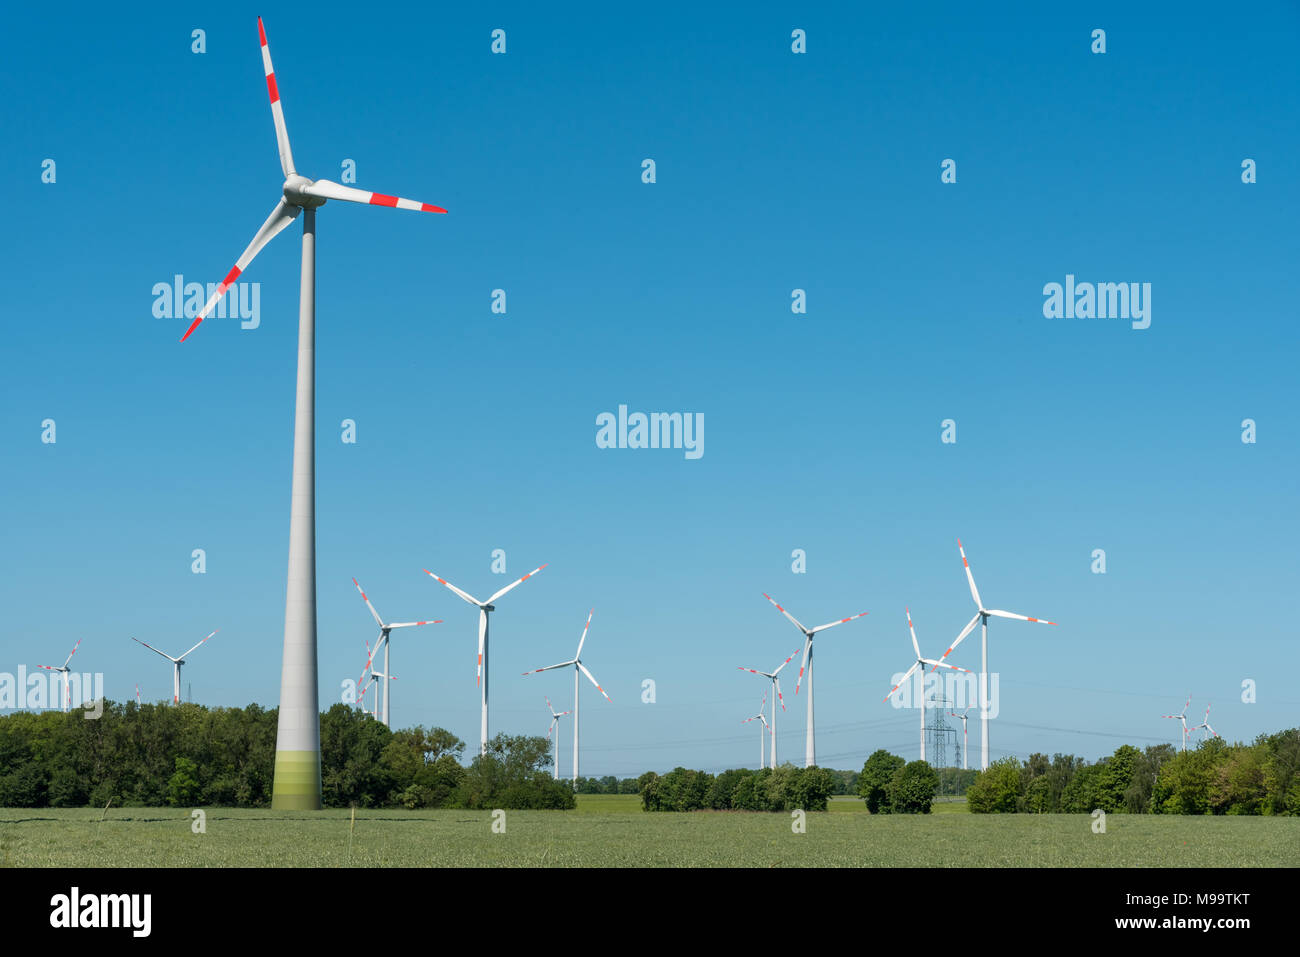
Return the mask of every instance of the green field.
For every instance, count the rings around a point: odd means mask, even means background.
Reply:
[[[943,803],[929,816],[870,816],[859,799],[832,800],[830,812],[808,814],[806,833],[793,834],[791,815],[741,812],[642,813],[636,795],[581,795],[577,811],[508,811],[505,833],[493,833],[491,813],[466,811],[359,811],[352,830],[349,810],[329,810],[313,814],[215,808],[206,812],[206,833],[192,834],[190,811],[173,809],[72,810],[0,809],[0,865],[12,867],[55,866],[587,866],[1031,866],[1035,867],[1176,866],[1294,866],[1300,841],[1300,817],[1185,817],[1110,815],[1106,834],[1093,834],[1089,817],[1081,815],[970,815],[961,801]]]

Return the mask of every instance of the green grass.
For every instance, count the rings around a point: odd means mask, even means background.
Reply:
[[[0,809],[0,866],[35,866],[592,866],[1030,866],[1034,867],[1165,866],[1292,866],[1300,837],[1300,818],[1108,816],[1106,835],[1093,834],[1086,815],[970,815],[959,802],[925,816],[869,815],[847,802],[834,802],[832,813],[808,813],[806,834],[793,834],[790,815],[734,812],[643,813],[635,796],[580,796],[577,812],[507,811],[505,834],[493,834],[491,813],[467,811],[358,811],[349,851],[349,810],[310,813],[215,809],[207,810],[205,834],[192,834],[189,810],[163,809]]]

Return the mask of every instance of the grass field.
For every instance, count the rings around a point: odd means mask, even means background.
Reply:
[[[493,833],[491,813],[463,811],[359,811],[350,837],[350,811],[330,810],[312,814],[214,808],[206,812],[206,833],[193,834],[189,810],[163,809],[82,810],[0,809],[0,866],[159,866],[170,867],[279,866],[944,866],[1123,867],[1134,866],[1294,866],[1300,841],[1300,818],[1109,816],[1106,834],[1093,834],[1089,817],[1081,815],[970,815],[961,801],[943,803],[929,816],[870,816],[859,799],[833,800],[830,812],[807,814],[806,833],[793,834],[791,815],[735,812],[642,813],[637,795],[582,795],[574,812],[506,811],[506,833]]]

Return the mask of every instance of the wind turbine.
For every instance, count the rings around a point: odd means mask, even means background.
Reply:
[[[981,624],[981,662],[979,702],[981,723],[982,769],[987,770],[989,761],[988,673],[987,628],[989,616],[1021,620],[1052,625],[1057,623],[1000,610],[986,609],[981,600],[959,538],[958,544],[970,590],[978,610],[975,616],[958,635],[941,659],[945,659],[974,628],[977,623]]]
[[[805,635],[804,655],[796,685],[796,694],[798,694],[804,672],[807,670],[809,680],[808,685],[806,740],[806,767],[815,766],[815,746],[812,661],[814,635],[829,628],[864,616],[869,613],[865,612],[809,629],[804,626],[779,604],[764,592],[763,596]]]
[[[1187,740],[1190,730],[1186,722],[1186,711],[1190,705],[1191,695],[1189,694],[1183,710],[1177,714],[1162,715],[1163,718],[1179,720],[1180,721],[1182,736],[1182,751],[1186,751]],[[1207,719],[1208,717],[1208,706],[1207,708]]]
[[[185,661],[186,657],[217,633],[218,629],[211,633],[180,656],[173,657],[136,638],[132,637],[134,641],[159,654],[173,663],[174,669],[174,704],[179,704],[180,682],[181,668]]]
[[[1211,706],[1207,704],[1203,723],[1190,730],[1203,730],[1207,732],[1202,742],[1208,741],[1210,737],[1219,737],[1218,733],[1213,729],[1208,720],[1209,711]]]
[[[388,680],[396,680],[396,676],[383,672],[376,672],[373,667],[374,657],[378,650],[378,641],[374,650],[372,651],[368,641],[365,641],[368,657],[359,682],[369,673],[370,677],[366,681],[359,694],[360,703],[363,713],[369,714],[378,721],[380,717],[380,709],[379,705],[380,691],[379,684],[375,688],[375,700],[372,711],[366,712],[364,702],[364,697],[371,684],[375,683],[376,679],[382,679],[385,687]]]
[[[765,747],[763,733],[765,729],[773,739],[773,748],[775,744],[774,730],[768,724],[765,714],[767,696],[765,693],[758,713],[742,721],[742,725],[756,719],[761,721],[760,732],[760,760],[759,769],[764,768]],[[772,767],[775,768],[774,762]]]
[[[924,683],[925,677],[924,666],[928,664],[933,666],[931,673],[937,668],[941,667],[970,674],[969,670],[945,664],[940,661],[926,658],[921,654],[910,615],[910,608],[906,608],[906,614],[913,647],[916,654],[916,660],[898,683],[890,691],[883,700],[887,702],[908,680],[917,670],[921,668],[920,721],[920,761],[926,761],[925,734],[925,694]]]
[[[745,671],[768,678],[772,684],[773,702],[773,709],[771,727],[772,740],[771,755],[771,765],[774,770],[777,765],[777,757],[776,734],[777,718],[776,705],[779,701],[782,711],[786,710],[784,705],[779,683],[779,673],[798,653],[798,648],[793,654],[786,659],[771,673],[762,672],[755,669],[738,666],[738,670]]]
[[[384,674],[375,673],[371,667],[374,677],[391,678],[389,650],[391,629],[413,627],[441,623],[441,620],[407,622],[385,623],[355,578],[352,578],[354,584],[381,630],[376,646],[376,654],[382,642],[384,655]],[[382,723],[389,727],[389,682],[383,681],[383,710]]]
[[[554,712],[553,706],[548,696],[544,696],[546,701],[547,707],[551,714],[552,718],[547,734],[547,739],[549,740],[552,732],[555,730],[561,717],[569,715],[571,712],[567,711],[559,713]],[[554,779],[558,781],[558,763],[559,759],[558,752],[558,733],[555,739],[554,770]]]
[[[590,612],[582,633],[574,659],[523,673],[523,676],[574,665],[574,739],[573,782],[576,789],[579,776],[579,691],[580,687],[579,672],[586,675],[592,683],[608,701],[612,702],[608,695],[581,661],[580,657],[594,612],[594,607]]]
[[[494,602],[511,590],[546,567],[548,563],[537,568],[493,594],[487,601],[482,602],[426,569],[426,574],[443,584],[467,602],[479,608],[479,632],[477,673],[481,696],[481,755],[486,755],[488,736],[488,654],[489,614],[495,610]]]
[[[315,250],[317,209],[330,199],[438,213],[447,211],[432,205],[344,186],[322,178],[314,181],[297,173],[263,23],[258,17],[260,45],[284,182],[281,199],[180,340],[187,339],[261,250],[302,212],[303,224],[291,504],[282,676],[272,797],[272,809],[315,810],[321,807],[319,716],[318,712],[315,565]]]
[[[966,753],[970,748],[970,736],[967,736],[966,729],[966,719],[970,714],[970,710],[968,706],[967,709],[960,714],[950,710],[948,714],[962,721],[962,770],[966,772]]]
[[[69,676],[70,670],[68,666],[71,660],[83,639],[79,639],[61,667],[39,665],[40,668],[54,672],[61,673],[64,704],[62,710],[66,713],[70,706],[70,697]]]

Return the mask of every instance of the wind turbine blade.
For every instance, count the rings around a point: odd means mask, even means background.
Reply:
[[[389,630],[400,628],[421,626],[442,623],[442,620],[425,620],[427,621],[408,622],[394,623],[387,626]]]
[[[959,634],[943,655],[940,660],[945,660],[952,652],[971,632],[979,621],[981,616],[978,612]]]
[[[907,608],[906,610],[909,629],[913,646],[918,659],[922,658],[912,621],[910,617],[910,608]]]
[[[806,668],[811,646],[811,636],[806,636],[803,657],[796,683],[796,695],[799,694],[801,681]]]
[[[921,664],[919,661],[913,663],[912,667],[907,671],[903,677],[890,691],[885,697],[883,701],[887,702],[891,696],[904,685]]]
[[[1023,620],[1031,622],[1042,623],[1052,625],[1057,623],[1041,619],[1021,615],[999,610],[986,610],[989,615],[1010,619]]]
[[[276,206],[231,270],[213,293],[180,340],[183,343],[209,314],[219,300],[248,266],[257,254],[280,232],[300,214],[302,208],[290,204],[282,199]]]
[[[409,199],[366,191],[346,186],[324,179],[318,179],[308,186],[301,188],[304,194],[327,199],[333,199],[357,203],[444,214],[448,211],[441,207]]]
[[[216,634],[219,630],[215,630],[195,645],[180,656],[178,658],[183,659]]]
[[[145,647],[166,658],[174,663],[177,660],[146,643],[132,636],[132,640],[136,641]]]
[[[459,596],[468,603],[480,607],[484,604],[490,604],[490,602],[484,603],[480,602],[467,593],[446,581],[433,573],[427,569],[424,569],[426,574],[443,584],[448,588]]]
[[[494,594],[488,599],[487,604],[491,604],[514,588],[531,577],[537,574],[546,567],[550,563],[546,563],[530,572],[519,579],[504,587]]]
[[[852,616],[822,625],[812,629],[814,634],[847,622],[851,621],[869,614],[868,612],[863,612]]]
[[[296,173],[290,147],[284,116],[262,19],[258,17],[258,25],[262,56],[273,117],[282,172],[286,178]]]
[[[968,580],[970,591],[978,609],[983,609],[982,602],[977,589],[966,557],[960,539],[958,539],[959,550],[963,563],[966,576]]]
[[[590,612],[582,633],[577,651],[575,655],[575,660],[579,659],[590,625],[594,611],[594,607]]]
[[[549,740],[550,736],[559,720],[554,716],[547,733],[547,739]]]
[[[969,670],[960,667],[947,664],[936,660],[923,658],[920,659],[923,663],[933,665],[935,669],[940,667],[969,674],[974,673]]]
[[[67,658],[64,663],[63,668],[67,669],[67,666],[71,660],[83,639],[79,639]],[[1208,707],[1207,709],[1207,715],[1208,713]]]
[[[766,593],[762,595],[789,620],[797,626],[806,635],[809,631],[784,608]]]
[[[360,594],[377,624],[384,629],[384,623],[381,617],[368,598],[363,589],[353,576],[352,580],[356,588]]]
[[[589,679],[606,699],[612,703],[612,700],[600,685],[588,669],[580,662],[576,662],[577,666]]]
[[[575,660],[568,661],[522,673],[523,676],[538,673],[545,671],[573,665],[577,663]]]
[[[779,678],[773,678],[775,689],[782,711],[786,711],[779,683]]]
[[[799,654],[799,649],[797,649],[788,657],[771,673],[771,677],[775,678],[783,668],[793,660]]]

